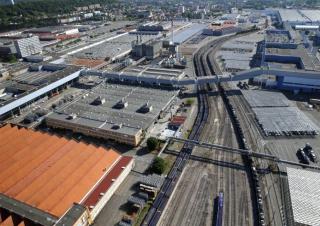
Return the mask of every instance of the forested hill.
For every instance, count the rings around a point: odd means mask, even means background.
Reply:
[[[4,30],[14,28],[24,27],[28,27],[38,25],[54,24],[58,15],[65,14],[69,13],[75,10],[75,7],[83,6],[87,6],[91,4],[99,4],[104,5],[113,3],[117,0],[25,0],[16,4],[8,6],[0,6],[0,30]]]

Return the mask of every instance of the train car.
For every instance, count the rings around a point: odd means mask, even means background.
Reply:
[[[219,192],[219,196],[217,198],[217,208],[216,215],[215,226],[222,226],[223,224],[223,214],[224,200],[224,196],[223,192]]]

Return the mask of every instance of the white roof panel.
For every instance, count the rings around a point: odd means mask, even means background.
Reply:
[[[300,12],[301,12],[308,18],[313,22],[315,22],[320,21],[320,10],[300,10]]]
[[[283,21],[294,22],[309,22],[309,19],[305,17],[299,11],[295,9],[280,9],[278,10]]]
[[[302,224],[314,226],[319,226],[320,224],[320,173],[310,171],[301,169],[289,168],[288,166],[287,170],[289,183],[289,187],[291,199],[294,218],[294,221]]]

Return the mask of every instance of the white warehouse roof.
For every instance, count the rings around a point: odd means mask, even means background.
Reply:
[[[303,225],[318,226],[320,225],[320,173],[318,173],[306,170],[300,169],[291,168],[287,167],[287,171],[288,177],[290,194],[291,198],[293,213],[295,223],[299,223]]]
[[[319,30],[319,25],[295,25],[295,29],[298,30]]]

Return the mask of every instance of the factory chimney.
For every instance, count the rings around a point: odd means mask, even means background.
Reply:
[[[173,25],[173,19],[171,19],[171,29],[172,35],[171,33],[172,38],[171,36],[172,40],[171,39],[172,43],[173,45],[174,43],[174,34],[173,30],[174,32]]]

